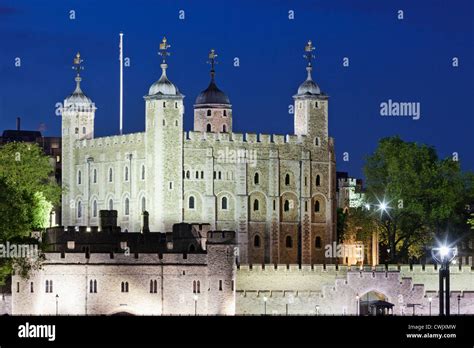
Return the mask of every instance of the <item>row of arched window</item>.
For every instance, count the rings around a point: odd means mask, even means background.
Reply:
[[[211,109],[207,109],[206,115],[209,117],[212,116],[212,112]],[[226,117],[227,117],[227,110],[223,110],[223,116]]]
[[[212,132],[216,130],[213,130],[212,126],[209,122],[206,126],[206,132]],[[225,124],[223,124],[221,130],[222,133],[226,133],[227,131],[227,125]]]
[[[128,197],[124,199],[123,208],[123,213],[126,217],[130,214],[130,201]],[[98,217],[98,205],[97,200],[94,199],[92,202],[92,207],[91,216],[94,218]],[[76,211],[77,213],[77,218],[82,218],[83,216],[83,207],[82,202],[80,199],[77,203]],[[141,201],[141,212],[144,212],[146,209],[146,198],[142,196]],[[114,210],[114,203],[113,199],[109,199],[107,208],[109,209],[107,210]]]
[[[260,248],[262,243],[261,242],[261,238],[258,234],[254,236],[254,239],[253,244],[255,248]],[[293,248],[293,238],[290,236],[286,236],[285,240],[285,244],[286,248]],[[315,248],[317,249],[321,249],[322,245],[322,242],[321,237],[317,236],[315,239]]]
[[[98,172],[96,168],[95,167],[92,171],[91,182],[95,184],[98,182]],[[128,182],[130,178],[129,167],[125,165],[124,170],[124,181]],[[113,182],[114,178],[113,168],[109,168],[108,170],[108,174],[107,179],[109,183]],[[77,184],[80,185],[82,184],[82,171],[78,169],[77,176]],[[141,166],[140,176],[141,180],[145,180],[145,165]]]
[[[189,170],[185,171],[183,171],[183,178],[186,179],[204,179],[204,171],[195,171],[193,176],[192,172]]]

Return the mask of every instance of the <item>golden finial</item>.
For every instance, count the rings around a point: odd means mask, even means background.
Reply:
[[[159,50],[160,50],[158,54],[163,57],[163,63],[167,62],[166,61],[166,57],[170,55],[170,52],[166,51],[171,47],[167,42],[167,41],[166,37],[163,37],[162,41],[159,46]]]
[[[316,57],[311,53],[315,50],[315,47],[313,45],[311,40],[309,40],[307,44],[305,46],[305,51],[304,58],[306,58],[308,62],[308,66],[311,67],[312,60]]]
[[[215,70],[214,68],[216,63],[218,63],[216,59],[218,55],[214,49],[211,49],[208,55],[209,60],[206,62],[211,65],[211,77],[214,78]]]
[[[78,77],[80,73],[80,70],[82,70],[85,68],[82,66],[83,60],[81,57],[80,52],[78,52],[75,57],[73,61],[73,69],[76,70]]]

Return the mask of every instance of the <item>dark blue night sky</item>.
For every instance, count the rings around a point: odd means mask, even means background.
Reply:
[[[474,128],[474,2],[455,0],[318,1],[314,0],[270,1],[63,1],[0,1],[0,129],[14,129],[16,116],[22,116],[22,129],[37,129],[43,122],[46,126],[45,135],[60,135],[60,117],[55,115],[55,104],[61,101],[74,90],[74,72],[71,67],[74,54],[79,50],[84,58],[83,90],[97,105],[95,136],[118,134],[119,124],[119,87],[118,32],[124,31],[125,57],[131,58],[131,67],[125,69],[124,129],[126,133],[144,130],[144,97],[150,85],[160,77],[158,45],[164,34],[172,46],[168,75],[186,97],[185,130],[191,130],[193,122],[192,105],[197,95],[209,84],[209,67],[206,63],[208,50],[214,47],[218,51],[217,83],[230,97],[234,112],[234,132],[247,132],[289,134],[293,133],[293,118],[287,111],[298,86],[306,77],[303,46],[310,38],[316,46],[313,77],[330,99],[329,129],[336,142],[337,170],[348,170],[352,176],[361,176],[364,156],[374,150],[379,138],[398,134],[404,139],[434,145],[442,157],[458,152],[464,169],[474,170],[473,132]],[[421,119],[416,121],[406,117],[380,117],[380,103],[389,100],[421,103]],[[233,57],[240,57],[240,68],[233,67]],[[452,68],[452,57],[459,57],[459,67]],[[343,162],[341,155],[349,151],[350,162]],[[69,10],[76,10],[76,20],[69,20]],[[288,10],[295,10],[295,20],[288,20]],[[343,67],[343,57],[350,57],[350,67]],[[397,12],[404,10],[405,20],[397,20]],[[15,57],[21,57],[21,68],[15,67]],[[185,21],[178,18],[179,10],[185,10]]]

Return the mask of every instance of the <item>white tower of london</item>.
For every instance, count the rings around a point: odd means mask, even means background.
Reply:
[[[145,131],[131,134],[94,138],[93,126],[96,108],[92,102],[81,90],[79,73],[82,61],[79,56],[75,59],[77,88],[65,101],[62,114],[63,142],[63,181],[62,220],[64,226],[99,226],[99,210],[116,210],[122,232],[143,230],[143,211],[149,212],[149,227],[152,232],[169,231],[175,222],[209,223],[212,230],[236,231],[240,263],[329,263],[324,254],[324,246],[335,241],[335,174],[334,141],[328,135],[328,98],[312,79],[313,46],[310,42],[305,46],[307,78],[299,87],[294,97],[294,134],[288,135],[241,133],[232,132],[232,106],[229,97],[217,87],[215,65],[217,54],[213,49],[208,56],[211,67],[211,80],[208,87],[196,98],[194,105],[194,131],[183,131],[184,97],[168,77],[172,69],[168,68],[169,45],[165,38],[160,46],[162,76],[150,87],[145,99]]]

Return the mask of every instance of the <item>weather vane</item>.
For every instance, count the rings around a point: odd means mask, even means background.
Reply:
[[[211,76],[214,77],[215,69],[214,71],[215,64],[217,64],[218,63],[216,59],[217,55],[218,56],[214,49],[211,49],[208,56],[209,60],[206,62],[211,65]]]
[[[76,70],[78,76],[80,75],[80,71],[84,69],[83,65],[82,67],[83,58],[82,60],[79,52],[78,52],[75,57],[73,61],[73,65],[72,69]]]
[[[163,63],[167,62],[166,61],[166,57],[169,56],[170,56],[170,52],[168,52],[168,48],[172,47],[167,43],[167,41],[166,37],[163,37],[162,41],[159,46],[159,52],[158,54],[163,57]]]
[[[312,61],[315,57],[312,52],[316,49],[315,48],[313,45],[311,40],[309,40],[307,44],[305,46],[305,54],[302,56],[307,59],[308,63],[308,66],[311,67],[312,65]]]

